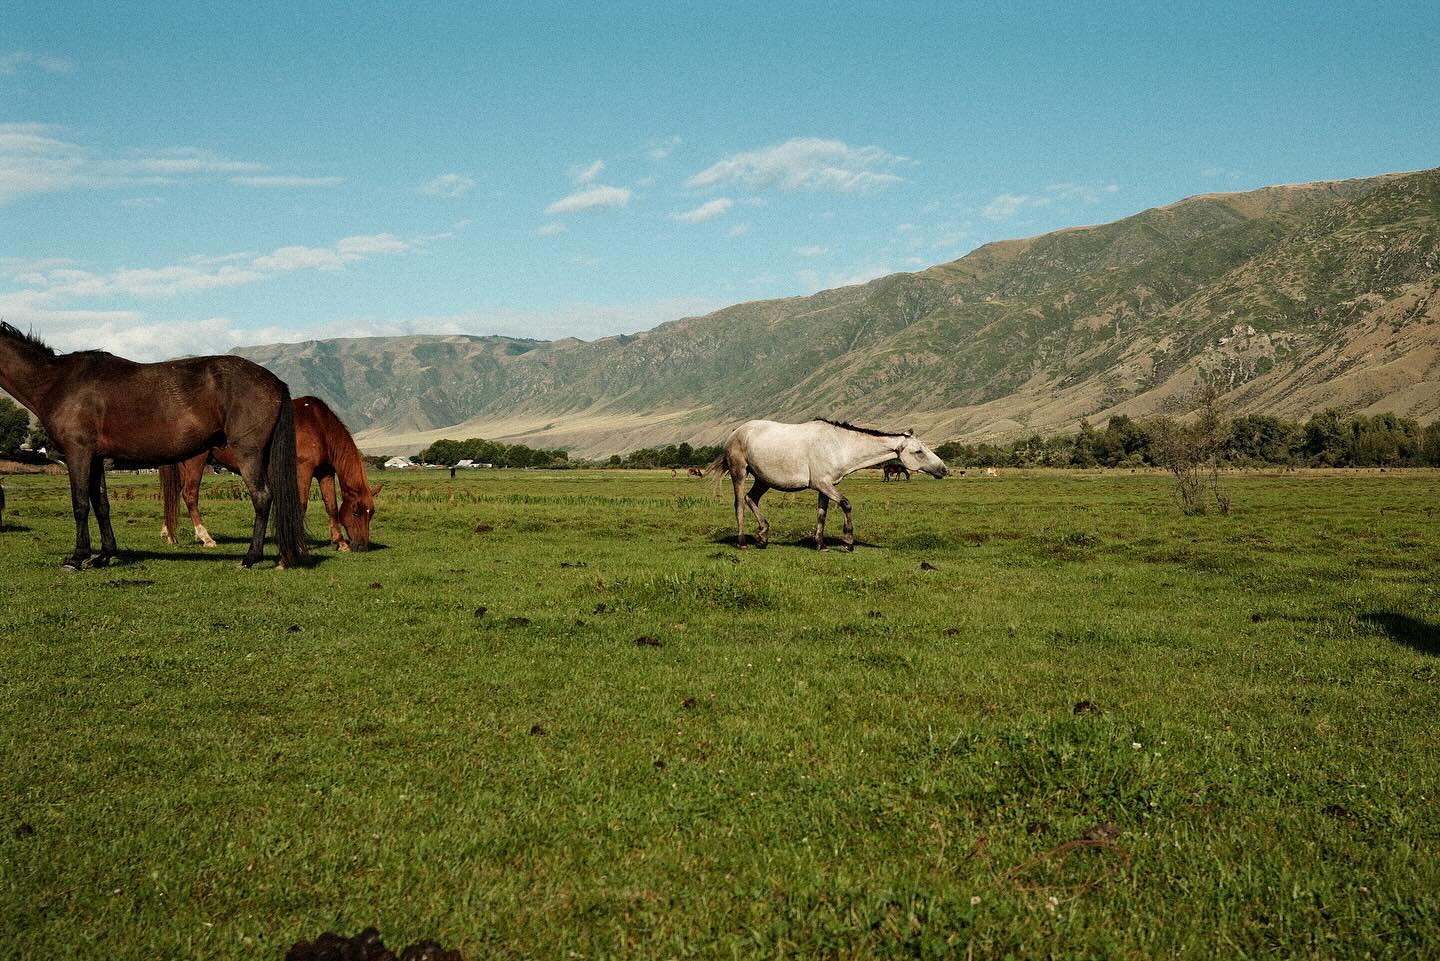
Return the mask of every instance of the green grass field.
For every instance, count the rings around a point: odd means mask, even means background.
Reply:
[[[249,503],[221,496],[237,482],[207,478],[207,522],[221,547],[161,546],[155,477],[111,476],[123,564],[103,571],[61,572],[73,535],[64,478],[12,478],[0,556],[0,957],[51,959],[279,958],[294,940],[376,924],[392,946],[430,936],[475,958],[888,957],[1134,958],[1186,957],[1427,958],[1440,951],[1440,477],[1432,473],[1234,478],[1231,516],[1181,517],[1162,476],[1099,473],[848,483],[860,545],[854,554],[794,546],[814,523],[814,495],[766,498],[775,530],[769,550],[735,551],[730,497],[665,473],[496,471],[459,477],[386,472],[371,554],[334,555],[302,571],[240,570]],[[317,499],[310,532],[325,530]]]

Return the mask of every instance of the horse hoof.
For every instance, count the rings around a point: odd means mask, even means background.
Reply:
[[[258,559],[247,556],[241,559],[240,566],[247,569],[252,567]]]
[[[110,564],[112,557],[107,555],[102,554],[95,557],[91,562],[91,567],[100,568],[106,567]]]
[[[62,564],[62,570],[72,573],[76,573],[80,572],[83,566],[83,562],[72,559],[66,559]]]
[[[845,551],[853,553],[854,549],[854,543],[848,543],[844,545]]]
[[[343,553],[347,553],[352,550],[347,542],[341,541],[334,545],[337,552]]]

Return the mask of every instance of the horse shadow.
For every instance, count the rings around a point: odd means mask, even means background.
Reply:
[[[1396,612],[1383,611],[1367,613],[1361,616],[1361,620],[1377,628],[1392,640],[1427,656],[1440,657],[1440,626]]]
[[[18,524],[6,522],[0,525],[0,534],[7,533],[24,533],[31,532],[31,528],[22,524]]]
[[[794,547],[815,551],[812,538],[807,534],[791,539],[772,538],[769,543],[769,547]],[[733,531],[728,533],[723,532],[713,535],[708,542],[712,544],[736,547],[736,535]],[[840,538],[826,535],[825,545],[832,550],[844,550]],[[883,545],[858,539],[854,543],[855,548],[879,548]],[[746,532],[747,549],[759,549],[752,530]]]
[[[132,549],[121,547],[111,559],[109,566],[113,568],[146,561],[218,562],[227,562],[238,566],[244,553],[233,553],[212,549],[178,550],[180,549],[160,550],[142,548]],[[307,556],[306,566],[314,566],[332,559],[333,554],[325,554],[312,550]],[[267,565],[276,561],[279,557],[270,546],[261,562]],[[248,545],[248,539],[239,542]]]

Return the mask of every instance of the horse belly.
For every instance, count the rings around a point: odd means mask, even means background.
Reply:
[[[219,424],[192,411],[167,411],[162,409],[128,408],[107,410],[101,421],[97,439],[99,454],[127,460],[157,463],[169,463],[188,458],[212,446],[224,435]]]

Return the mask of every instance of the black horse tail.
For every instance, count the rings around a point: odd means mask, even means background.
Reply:
[[[282,385],[280,410],[267,446],[268,474],[267,483],[272,496],[272,528],[283,565],[290,568],[299,566],[308,553],[308,536],[305,526],[304,512],[299,496],[295,425],[293,407],[288,387]]]
[[[160,466],[159,470],[163,509],[163,521],[164,529],[172,539],[177,537],[176,529],[178,521],[178,505],[181,494],[181,484],[179,468],[177,464],[167,464]]]

